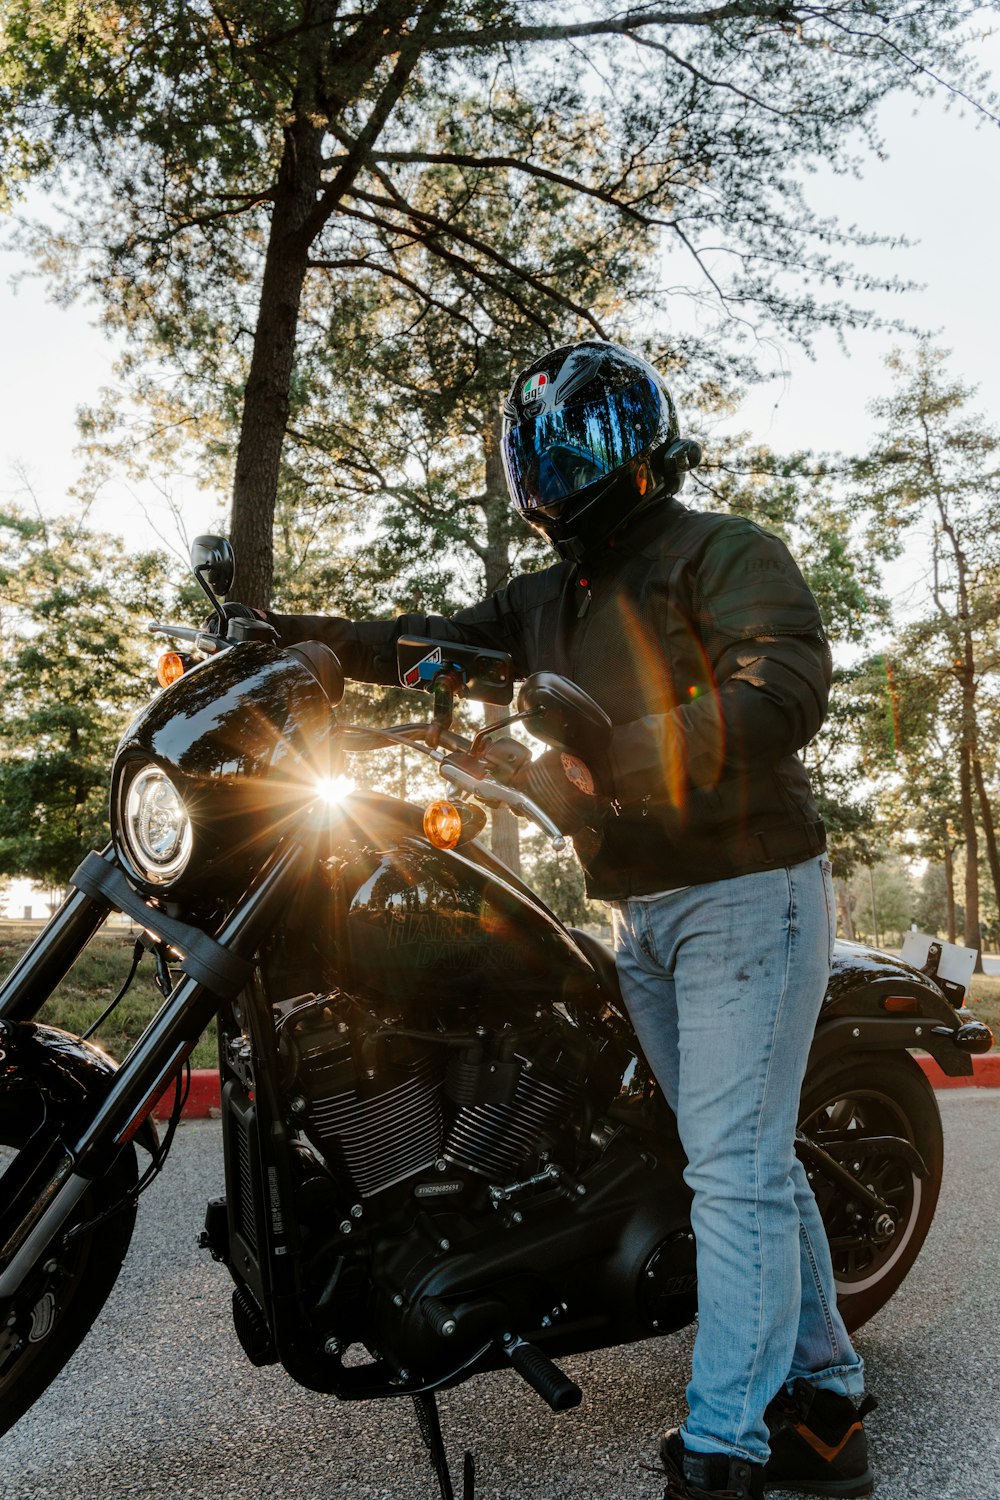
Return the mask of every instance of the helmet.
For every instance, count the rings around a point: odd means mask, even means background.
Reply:
[[[702,455],[696,442],[681,440],[674,403],[660,374],[646,361],[613,343],[592,340],[566,345],[538,359],[518,374],[504,404],[502,455],[508,487],[514,506],[525,520],[555,545],[562,555],[578,561],[639,509],[680,490],[686,470],[695,466]]]

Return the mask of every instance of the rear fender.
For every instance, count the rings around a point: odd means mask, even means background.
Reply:
[[[80,1037],[57,1028],[33,1022],[0,1021],[0,1095],[20,1092],[40,1097],[44,1105],[48,1122],[64,1140],[70,1135],[78,1133],[93,1117],[99,1103],[106,1095],[119,1064],[99,1047]],[[136,1138],[152,1154],[158,1149],[158,1135],[152,1119],[148,1119]]]
[[[861,945],[837,941],[833,966],[810,1055],[810,1069],[836,1053],[917,1048],[928,1051],[949,1076],[967,1076],[973,1072],[971,1052],[988,1049],[991,1039],[985,1027],[978,1036],[962,1022],[969,1017],[959,1015],[932,978],[898,958]]]

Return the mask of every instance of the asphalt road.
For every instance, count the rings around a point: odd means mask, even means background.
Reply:
[[[217,1500],[438,1500],[408,1401],[345,1405],[304,1392],[277,1369],[255,1370],[244,1360],[230,1325],[228,1275],[195,1247],[205,1200],[222,1188],[218,1125],[207,1123],[182,1128],[171,1163],[145,1199],[129,1260],[102,1318],[58,1381],[0,1444],[0,1496],[16,1500],[123,1500],[125,1496]],[[878,1469],[877,1500],[1000,1500],[1000,1321],[996,1313],[1000,1272],[1000,1091],[970,1090],[940,1094],[948,1145],[945,1184],[935,1224],[918,1264],[894,1300],[858,1337],[881,1407],[866,1423]],[[582,1407],[558,1417],[511,1374],[482,1377],[442,1398],[442,1424],[457,1459],[466,1445],[477,1453],[479,1500],[659,1500],[663,1488],[649,1469],[658,1432],[680,1420],[692,1335],[688,1332],[633,1347],[569,1360],[565,1365],[586,1391]]]

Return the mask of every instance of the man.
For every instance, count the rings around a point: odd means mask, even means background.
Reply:
[[[504,464],[514,507],[561,553],[562,561],[542,572],[518,577],[491,598],[448,619],[418,615],[371,623],[269,615],[284,639],[326,639],[350,676],[379,683],[395,681],[395,641],[401,633],[456,639],[509,651],[518,676],[545,669],[565,674],[598,700],[614,724],[605,779],[611,810],[593,837],[577,840],[591,895],[612,902],[621,988],[646,1057],[675,1112],[688,1162],[697,1248],[699,1319],[685,1425],[661,1444],[667,1500],[752,1499],[771,1484],[819,1495],[861,1496],[872,1484],[863,1429],[863,1368],[836,1308],[831,1260],[818,1209],[793,1145],[801,1081],[829,969],[835,923],[824,833],[797,753],[823,723],[830,680],[829,651],[814,601],[784,543],[742,518],[689,511],[676,498],[686,471],[701,459],[698,444],[681,439],[671,394],[651,365],[613,344],[587,340],[544,355],[517,377],[504,407]]]

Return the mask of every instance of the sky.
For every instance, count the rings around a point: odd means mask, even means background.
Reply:
[[[836,214],[842,223],[915,241],[913,248],[864,252],[859,265],[923,284],[918,291],[871,301],[878,312],[931,332],[939,346],[953,351],[949,373],[979,390],[974,404],[992,423],[1000,418],[1000,299],[997,288],[1000,253],[1000,127],[943,101],[897,98],[884,105],[880,118],[887,158],[868,161],[861,182],[825,171],[808,180],[808,199],[822,215]],[[49,515],[73,509],[67,494],[80,472],[74,414],[111,380],[115,350],[97,326],[93,308],[54,305],[39,280],[21,275],[31,268],[13,251],[0,251],[0,499],[38,506]],[[812,360],[788,342],[770,347],[769,361],[778,378],[749,394],[731,425],[778,450],[805,448],[820,452],[862,453],[874,427],[867,405],[889,387],[882,361],[894,343],[908,343],[884,333],[851,335],[845,352],[829,334],[818,338]],[[227,497],[200,492],[187,476],[174,472],[140,488],[113,481],[98,498],[87,520],[93,526],[121,534],[130,548],[187,550],[165,495],[177,506],[188,537],[223,526]],[[919,610],[925,589],[919,537],[887,576],[887,588],[901,614]],[[981,43],[981,63],[1000,82],[1000,36]]]

